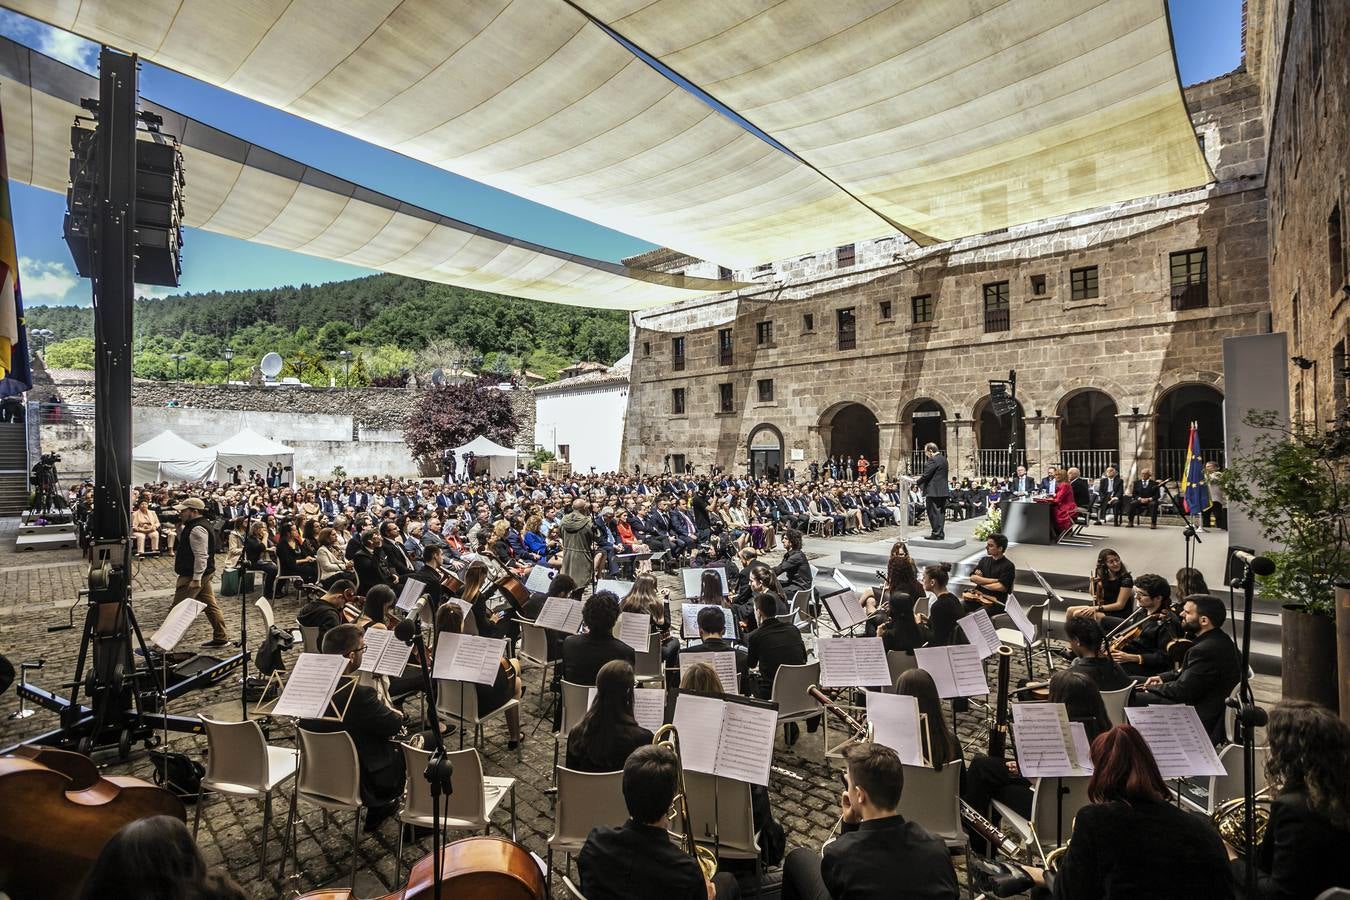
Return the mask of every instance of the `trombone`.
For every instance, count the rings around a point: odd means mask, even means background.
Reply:
[[[678,817],[683,835],[684,851],[693,858],[699,866],[706,880],[711,882],[717,871],[718,860],[713,850],[699,844],[695,841],[692,822],[688,805],[688,798],[683,769],[678,731],[673,724],[667,724],[658,729],[653,738],[653,745],[669,749],[675,756],[677,763],[677,790],[673,799],[670,814],[672,818]]]

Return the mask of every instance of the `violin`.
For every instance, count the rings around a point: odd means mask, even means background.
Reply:
[[[0,890],[16,898],[39,897],[54,900],[77,897],[82,882],[108,840],[123,826],[138,819],[167,814],[186,822],[185,806],[172,792],[135,777],[103,777],[89,759],[81,754],[48,748],[22,748],[13,755],[0,757],[0,821],[5,822],[0,834]]]
[[[546,900],[548,893],[542,871],[528,851],[518,843],[497,836],[475,836],[445,844],[442,861],[442,896],[463,900]],[[411,866],[406,884],[394,891],[368,900],[429,900],[433,895],[434,860],[432,854],[427,854]],[[347,889],[313,891],[300,895],[296,900],[359,900],[353,892]]]

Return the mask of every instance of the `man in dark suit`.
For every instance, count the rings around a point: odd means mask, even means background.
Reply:
[[[1141,470],[1139,479],[1134,482],[1133,489],[1133,500],[1130,507],[1128,518],[1128,527],[1134,527],[1137,518],[1143,515],[1148,515],[1150,519],[1150,527],[1156,529],[1161,495],[1161,484],[1152,478],[1152,471],[1146,468]]]
[[[1082,476],[1081,470],[1076,467],[1069,467],[1067,474],[1076,504],[1086,517],[1092,508],[1092,492],[1091,485],[1087,479]]]
[[[1224,711],[1227,698],[1240,679],[1242,664],[1241,656],[1231,637],[1222,628],[1226,614],[1224,601],[1210,595],[1193,595],[1186,599],[1182,615],[1182,624],[1187,633],[1196,634],[1195,643],[1187,653],[1181,670],[1151,677],[1144,684],[1144,690],[1135,693],[1135,705],[1170,704],[1193,705],[1215,744],[1224,742]]]
[[[333,698],[332,705],[343,712],[340,722],[325,719],[300,721],[305,730],[326,732],[343,731],[350,736],[356,749],[360,773],[361,800],[367,807],[365,831],[374,832],[384,820],[396,812],[405,784],[405,763],[399,745],[391,740],[406,724],[404,718],[381,701],[374,688],[358,684],[355,676],[343,679]],[[356,625],[344,624],[331,628],[324,637],[322,647],[324,654],[344,656],[347,660],[346,676],[354,676],[361,665],[364,648],[364,634]]]
[[[936,444],[930,442],[923,447],[927,460],[923,473],[917,480],[917,484],[922,491],[926,500],[926,510],[930,525],[930,533],[927,539],[938,540],[944,539],[945,525],[945,509],[950,493],[947,461]]]
[[[1112,516],[1114,525],[1119,526],[1121,519],[1124,501],[1123,495],[1124,491],[1123,481],[1113,466],[1108,466],[1103,475],[1097,482],[1097,496],[1098,502],[1097,523],[1103,524],[1108,515]]]
[[[1034,478],[1027,474],[1025,466],[1019,465],[1014,476],[1010,481],[1009,488],[1013,493],[1025,495],[1035,493],[1037,490],[1038,486]]]
[[[672,900],[723,900],[740,896],[736,880],[730,873],[718,873],[711,882],[706,881],[697,862],[669,838],[666,818],[678,786],[680,762],[668,747],[646,745],[633,750],[623,767],[622,791],[630,818],[620,827],[594,827],[576,859],[583,893],[590,900],[624,900],[636,896],[658,896]]]
[[[782,897],[786,900],[819,900],[823,898],[888,898],[892,900],[942,900],[959,897],[956,874],[943,841],[897,813],[905,778],[902,766],[894,749],[871,742],[852,745],[845,752],[847,789],[841,797],[842,822],[840,837],[825,847],[822,855],[809,848],[794,849],[784,862]]]
[[[716,652],[735,652],[738,685],[722,685],[726,693],[745,693],[748,685],[748,666],[746,650],[735,646],[724,639],[726,624],[726,616],[721,607],[707,606],[699,611],[698,620],[700,643],[680,650],[680,654],[692,654]]]

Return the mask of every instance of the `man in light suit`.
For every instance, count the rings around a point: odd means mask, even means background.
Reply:
[[[945,509],[950,493],[948,478],[948,462],[935,443],[930,442],[925,445],[924,450],[927,460],[924,470],[916,483],[923,492],[926,500],[926,509],[931,531],[928,540],[940,540],[944,538],[945,526]]]

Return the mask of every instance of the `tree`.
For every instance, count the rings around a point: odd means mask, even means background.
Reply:
[[[53,368],[94,369],[94,343],[93,338],[77,337],[56,342],[47,346],[44,358],[47,367]]]
[[[405,440],[414,456],[421,460],[429,460],[438,456],[444,448],[461,446],[482,435],[504,446],[513,446],[519,426],[508,392],[498,390],[492,377],[480,377],[462,384],[436,387],[421,394],[405,424]]]
[[[475,370],[482,357],[472,348],[447,338],[439,338],[429,342],[423,350],[416,355],[415,364],[417,371],[423,373],[430,372],[437,368],[442,368],[448,373],[464,370]]]

